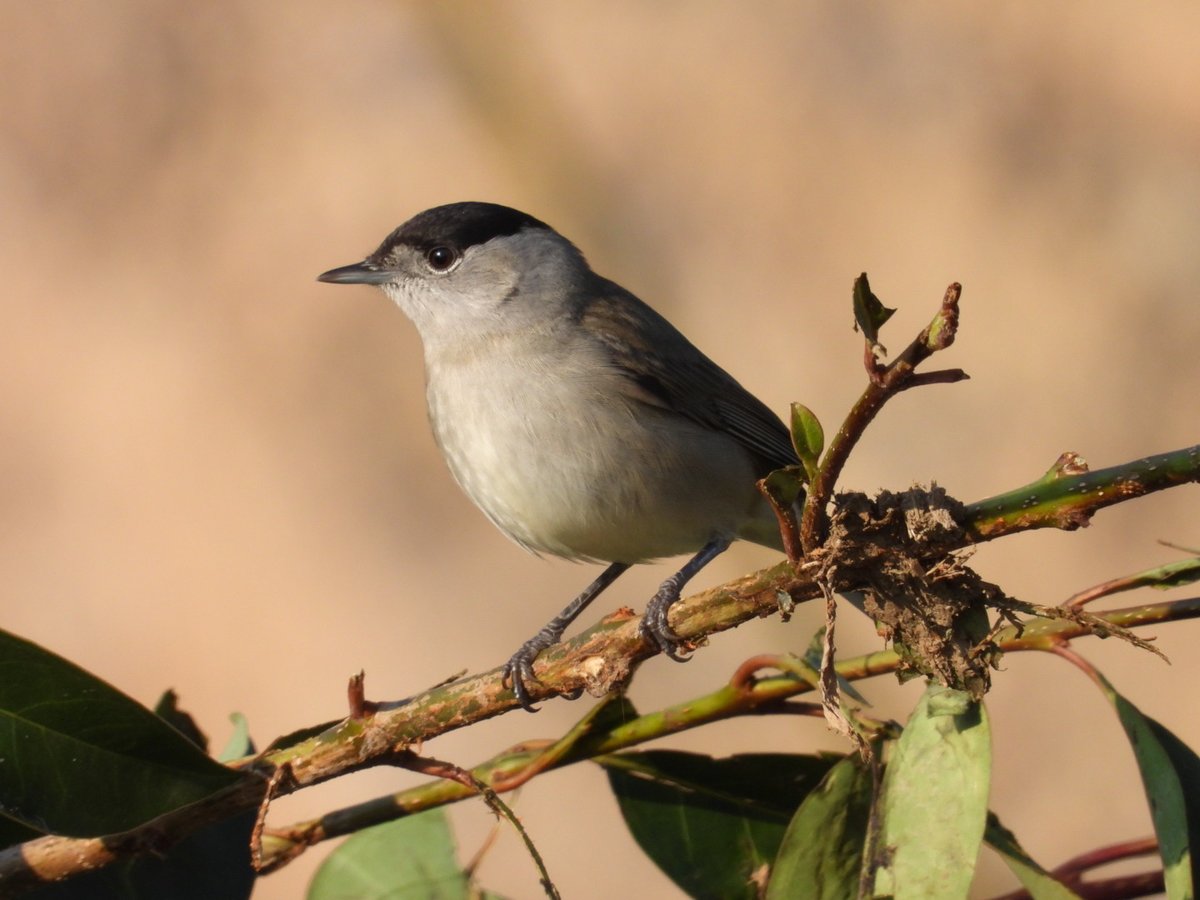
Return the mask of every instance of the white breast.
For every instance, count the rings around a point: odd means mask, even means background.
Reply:
[[[732,437],[627,398],[618,390],[620,376],[597,358],[581,357],[578,346],[571,354],[526,354],[489,344],[486,365],[476,356],[456,353],[456,360],[429,358],[428,405],[434,432],[454,476],[468,495],[504,533],[530,550],[576,559],[634,562],[695,551],[717,533],[753,538],[769,515],[757,493],[750,456]],[[529,365],[514,365],[511,359],[538,359]]]

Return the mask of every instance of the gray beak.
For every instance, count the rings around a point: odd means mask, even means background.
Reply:
[[[317,281],[340,284],[365,284],[380,285],[391,280],[394,273],[376,268],[368,262],[364,261],[326,271],[317,277]]]

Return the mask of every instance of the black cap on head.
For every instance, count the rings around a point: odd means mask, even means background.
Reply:
[[[371,256],[370,260],[381,261],[392,248],[400,244],[411,246],[423,251],[442,245],[450,246],[461,252],[472,246],[485,243],[493,238],[512,235],[526,228],[550,229],[545,223],[523,212],[501,205],[482,202],[460,202],[433,208],[418,214],[394,230]]]
[[[318,276],[318,281],[349,284],[385,284],[395,276],[389,270],[389,257],[398,246],[411,247],[422,253],[441,246],[449,247],[460,255],[472,246],[483,244],[492,239],[515,234],[527,228],[551,230],[546,224],[527,214],[505,206],[482,202],[460,202],[432,208],[418,214],[394,230],[371,255],[361,262],[329,271]]]

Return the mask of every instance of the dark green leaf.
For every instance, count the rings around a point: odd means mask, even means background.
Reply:
[[[892,895],[902,886],[905,897],[966,897],[985,829],[991,753],[988,721],[983,706],[965,693],[931,684],[920,700],[897,743],[884,777],[880,834],[873,863],[875,894]]]
[[[1011,870],[1031,896],[1037,900],[1081,900],[1078,895],[1056,879],[1035,862],[1024,850],[1010,831],[1004,827],[993,813],[989,813],[985,833],[985,841],[1001,855]]]
[[[675,751],[648,751],[601,758],[629,829],[644,851],[681,888],[693,898],[756,898],[796,808],[836,761],[830,758],[780,754],[745,754],[722,759]]]
[[[206,827],[189,836],[162,855],[145,855],[21,895],[31,900],[176,900],[243,900],[250,897],[254,884],[255,874],[250,864],[249,841],[256,814],[252,811],[236,818]]]
[[[0,849],[14,845],[43,836],[44,832],[32,828],[20,822],[0,814]]]
[[[870,344],[874,346],[879,344],[878,337],[880,329],[894,313],[896,309],[886,308],[875,294],[871,291],[866,273],[862,273],[855,282],[853,290],[853,308],[856,325]]]
[[[1195,862],[1200,856],[1200,761],[1195,753],[1160,723],[1142,713],[1097,672],[1094,677],[1113,704],[1133,748],[1149,803],[1163,863],[1166,890],[1169,899],[1195,897]]]
[[[421,813],[369,828],[354,835],[325,860],[317,872],[306,895],[308,900],[458,900],[469,898],[469,880],[456,860],[454,839],[444,810],[432,809]]]
[[[863,850],[869,822],[873,791],[871,771],[855,755],[844,758],[828,772],[818,787],[807,796],[792,820],[783,839],[768,886],[767,900],[788,900],[795,897],[816,900],[837,900],[857,896],[862,865]]]
[[[242,777],[212,760],[186,738],[147,709],[71,663],[27,641],[0,630],[0,760],[0,813],[41,831],[78,836],[94,836],[129,829],[163,813],[206,797]]]
[[[178,705],[178,697],[174,690],[168,689],[163,693],[154,709],[154,713],[172,726],[203,751],[208,752],[208,740],[191,715],[181,709]]]

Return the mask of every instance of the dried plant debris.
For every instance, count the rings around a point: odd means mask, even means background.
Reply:
[[[980,699],[990,687],[990,674],[1002,654],[995,638],[1001,624],[1018,624],[1015,613],[1051,618],[1070,618],[1100,637],[1115,636],[1141,647],[1159,652],[1126,630],[1079,610],[1031,605],[1008,596],[999,586],[986,581],[966,564],[970,554],[961,550],[961,522],[963,505],[934,484],[928,488],[916,487],[904,493],[882,492],[873,499],[857,492],[836,495],[829,539],[820,552],[820,566],[833,573],[837,589],[857,591],[856,604],[871,617],[902,659],[901,678],[924,675]]]

